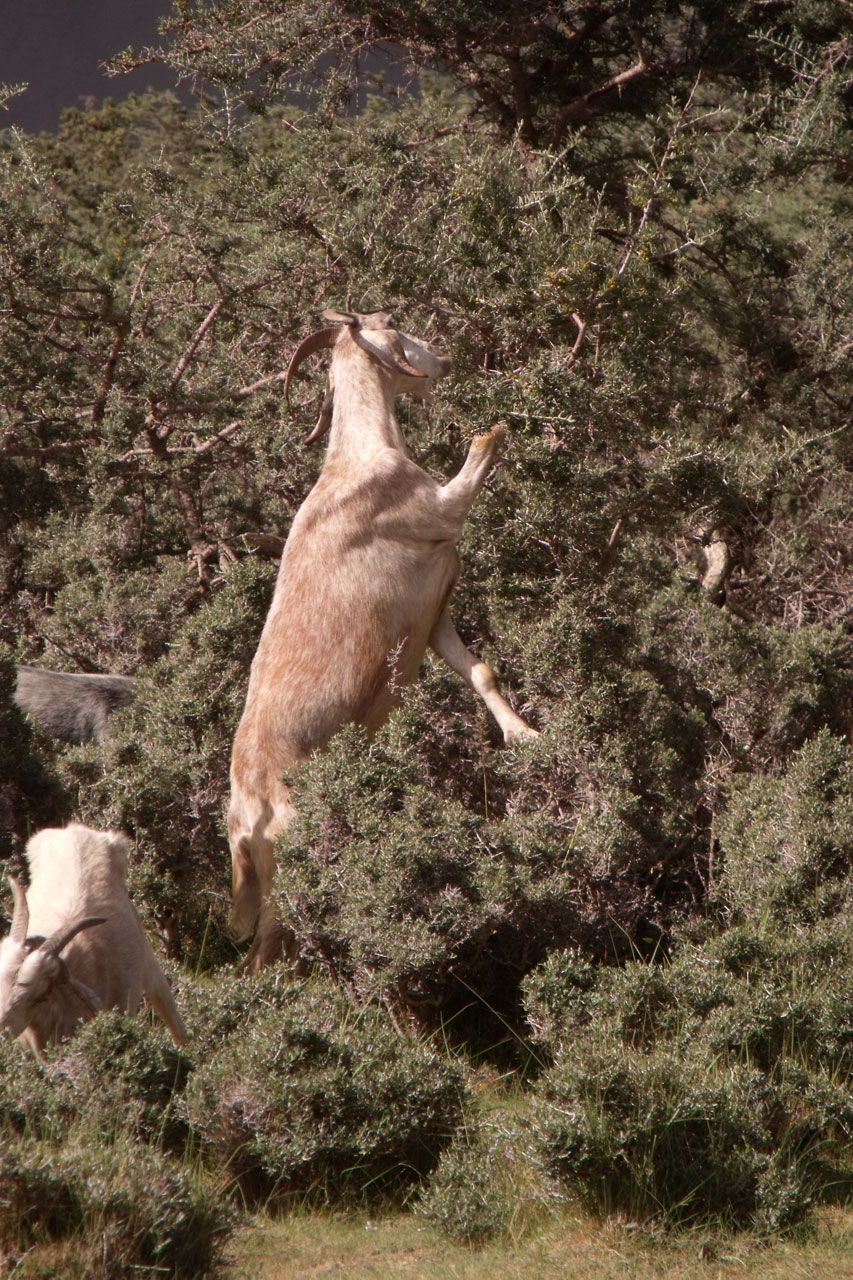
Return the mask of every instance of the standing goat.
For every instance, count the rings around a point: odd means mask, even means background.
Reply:
[[[333,348],[329,384],[320,417],[308,441],[330,432],[327,453],[319,478],[294,519],[283,553],[273,600],[252,665],[245,708],[233,744],[228,824],[233,876],[233,925],[244,938],[258,925],[246,964],[258,968],[278,956],[285,945],[292,955],[294,939],[276,923],[268,898],[274,875],[274,841],[295,814],[282,773],[325,745],[345,723],[356,722],[374,734],[399,700],[398,690],[414,681],[428,645],[480,695],[509,742],[537,736],[501,697],[493,670],[470,653],[455,630],[447,604],[460,572],[455,543],[505,437],[502,424],[473,440],[461,472],[441,486],[410,459],[394,410],[395,397],[405,391],[423,396],[451,366],[431,345],[394,330],[386,313],[323,312],[334,325],[310,336],[296,349],[287,372],[285,392],[298,366],[315,351]]]
[[[183,1044],[187,1036],[166,977],[148,943],[142,925],[125,888],[129,839],[116,831],[99,832],[75,823],[65,828],[44,829],[30,839],[26,851],[32,882],[26,895],[18,880],[9,877],[15,903],[11,931],[0,943],[0,1026],[26,1042],[39,1058],[45,1047],[72,1035],[78,1022],[90,1020],[100,1008],[116,1007],[133,1014],[145,995],[168,1027],[177,1045]]]

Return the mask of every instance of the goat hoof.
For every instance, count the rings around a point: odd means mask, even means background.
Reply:
[[[506,436],[506,425],[502,422],[498,422],[487,432],[474,438],[472,445],[480,449],[496,451],[502,444]]]
[[[535,740],[540,736],[540,732],[521,721],[518,725],[514,725],[505,732],[505,745],[511,745],[515,743]]]

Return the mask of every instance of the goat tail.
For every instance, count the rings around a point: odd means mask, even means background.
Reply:
[[[230,915],[230,926],[239,940],[244,940],[252,934],[260,914],[262,902],[262,890],[256,867],[253,860],[251,846],[246,836],[241,836],[232,847],[232,907]]]

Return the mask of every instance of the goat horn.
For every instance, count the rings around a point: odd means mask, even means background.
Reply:
[[[329,327],[311,334],[300,343],[291,358],[286,374],[284,388],[285,399],[289,401],[289,389],[292,378],[298,368],[309,356],[322,349],[328,348],[333,345],[339,334],[339,330]]]
[[[105,922],[107,917],[85,917],[78,920],[73,924],[57,931],[43,942],[41,949],[50,954],[58,956],[76,935],[83,930]]]
[[[12,891],[14,903],[13,917],[9,936],[16,944],[23,944],[26,938],[28,923],[28,906],[23,888],[15,877],[9,876],[8,881]]]
[[[334,392],[330,386],[325,393],[317,423],[305,440],[306,444],[314,442],[328,432],[331,426],[333,412]]]
[[[428,378],[427,374],[417,369],[406,360],[401,343],[392,358],[365,338],[360,330],[354,329],[352,334],[353,338],[359,347],[374,358],[385,367],[394,372],[417,378]]]

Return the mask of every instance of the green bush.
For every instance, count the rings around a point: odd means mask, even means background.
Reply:
[[[268,1010],[235,1031],[194,1072],[184,1096],[187,1119],[209,1157],[253,1200],[330,1202],[399,1200],[434,1164],[460,1124],[463,1088],[459,1073],[420,1041],[403,1039],[380,1007],[356,1008],[322,984],[311,984],[285,1010]]]
[[[60,1150],[32,1138],[4,1143],[0,1151],[0,1246],[8,1257],[49,1241],[73,1240],[95,1274],[107,1275],[166,1273],[187,1280],[212,1274],[233,1223],[233,1213],[212,1187],[166,1156],[127,1140],[114,1144],[69,1144]]]
[[[0,1044],[0,1129],[27,1134],[57,1143],[64,1142],[83,1118],[104,1136],[122,1134],[180,1154],[185,1145],[186,1125],[175,1106],[193,1067],[192,1060],[174,1046],[166,1030],[139,1016],[134,1017],[108,1009],[89,1022],[80,1025],[73,1038],[49,1049],[45,1062],[38,1062],[23,1045],[4,1037]]]
[[[370,745],[361,731],[345,730],[295,780],[298,816],[280,840],[275,895],[279,917],[294,929],[308,952],[365,1001],[380,997],[400,1015],[428,1022],[440,1018],[476,1040],[514,1045],[515,998],[520,974],[543,956],[549,944],[569,938],[579,923],[572,896],[578,881],[578,868],[563,866],[563,850],[553,838],[535,848],[535,837],[523,822],[516,827],[462,801],[431,776],[439,743],[426,733],[416,742],[413,727],[422,717],[410,707]]]
[[[589,1209],[603,1217],[617,1215],[633,1221],[657,1218],[669,1225],[721,1222],[728,1227],[787,1229],[805,1218],[814,1200],[810,1151],[782,1138],[778,1120],[779,1099],[762,1073],[748,1066],[709,1063],[704,1057],[680,1056],[673,1045],[639,1055],[618,1044],[599,1044],[592,1048],[576,1044],[561,1054],[539,1084],[537,1114],[539,1139],[549,1172],[576,1193]]]
[[[437,1167],[432,1173],[417,1202],[418,1212],[430,1223],[452,1239],[476,1246],[506,1235],[512,1223],[520,1218],[521,1196],[513,1178],[513,1164],[519,1157],[522,1137],[517,1125],[511,1132],[485,1124],[473,1129],[466,1127],[443,1153]]]
[[[23,1045],[5,1035],[0,1038],[0,1140],[16,1135],[23,1135],[54,1142],[62,1142],[79,1115],[76,1096],[58,1085],[44,1065],[36,1060]],[[114,1110],[111,1121],[116,1117]]]
[[[260,974],[245,974],[228,965],[212,972],[204,972],[192,980],[182,982],[179,994],[181,1012],[191,1038],[190,1050],[195,1061],[206,1062],[236,1033],[257,1019],[278,1014],[282,1016],[301,999],[302,984],[293,981],[292,976],[283,967],[272,967]]]
[[[193,1041],[178,1055],[146,1027],[109,1014],[36,1066],[0,1045],[0,1134],[14,1153],[7,1196],[36,1185],[83,1229],[89,1173],[70,1174],[86,1107],[109,1155],[117,1132],[169,1171],[168,1154],[203,1148],[207,1185],[235,1176],[252,1196],[404,1196],[461,1130],[458,1073],[444,1058],[386,1025],[437,1028],[467,1059],[497,1053],[537,1081],[537,1124],[551,1167],[600,1207],[682,1221],[711,1214],[781,1230],[848,1176],[851,967],[844,935],[851,908],[851,431],[851,221],[843,154],[850,122],[850,68],[833,4],[788,4],[770,40],[761,14],[732,33],[717,4],[675,22],[672,4],[652,5],[642,35],[660,72],[593,96],[635,57],[636,32],[619,14],[578,43],[576,76],[548,51],[564,39],[541,4],[480,50],[480,104],[498,134],[435,72],[410,93],[371,91],[368,111],[334,115],[345,78],[321,77],[324,111],[231,111],[241,93],[282,89],[332,45],[347,58],[379,29],[373,0],[354,26],[341,3],[305,26],[310,6],[279,5],[269,22],[235,27],[243,6],[180,6],[162,54],[184,74],[228,85],[227,110],[195,112],[153,95],[67,116],[56,136],[0,135],[0,849],[16,866],[29,829],[70,816],[133,834],[130,887],[145,920],[169,938]],[[299,444],[325,377],[318,363],[284,410],[282,365],[324,306],[391,306],[405,329],[439,339],[456,363],[430,414],[404,403],[399,412],[412,455],[438,478],[457,472],[470,436],[503,418],[510,426],[504,455],[465,525],[454,609],[465,643],[497,669],[508,695],[543,733],[537,743],[510,751],[469,689],[433,661],[375,741],[348,729],[292,780],[300,816],[281,841],[274,904],[336,993],[273,975],[257,983],[218,972],[239,954],[227,934],[228,856],[224,825],[230,746],[272,586],[274,558],[322,459]],[[139,693],[105,746],[62,748],[25,724],[9,704],[16,659],[135,674]],[[461,1234],[500,1229],[492,1174],[478,1181],[460,1141],[434,1185],[435,1211],[450,1221],[458,1185]],[[415,5],[418,38],[441,9],[451,76],[460,23],[494,24],[488,5]],[[706,551],[726,545],[726,582],[705,591]],[[110,1164],[106,1182],[150,1210],[145,1190]]]
[[[140,678],[134,702],[116,723],[108,746],[80,748],[63,755],[61,772],[80,819],[96,826],[112,825],[132,833],[137,843],[128,878],[130,893],[152,921],[168,926],[175,955],[198,967],[235,959],[237,952],[228,937],[225,923],[230,902],[230,865],[224,821],[231,743],[245,696],[248,670],[269,601],[272,573],[270,565],[250,557],[234,565],[220,591],[175,629],[167,652]]]
[[[713,945],[703,947],[684,943],[676,951],[672,959],[651,963],[637,961],[620,966],[593,965],[577,951],[554,952],[524,980],[522,991],[528,1020],[536,1045],[549,1056],[591,1037],[617,1037],[624,1045],[644,1051],[664,1042],[680,1043],[698,1035],[713,1012],[734,1005],[744,988],[715,956]]]
[[[179,1278],[211,1275],[236,1220],[211,1183],[186,1157],[187,1125],[175,1106],[191,1068],[191,1061],[174,1048],[162,1030],[115,1011],[106,1011],[81,1027],[70,1042],[54,1047],[40,1064],[18,1042],[0,1041],[0,1251],[10,1257],[24,1250],[44,1251],[45,1274],[50,1274],[54,1249],[66,1242],[74,1260],[69,1274],[124,1275],[132,1270],[154,1275],[163,1270]]]
[[[846,919],[836,919],[810,931],[739,926],[719,930],[701,943],[682,942],[670,961],[595,968],[576,953],[553,954],[525,980],[523,988],[530,1026],[546,1066],[536,1083],[534,1128],[549,1169],[599,1214],[658,1219],[670,1224],[715,1220],[769,1234],[794,1227],[822,1200],[844,1200],[853,1184],[853,1115],[848,1088],[853,1061],[849,1011],[853,990],[853,967]]]
[[[735,920],[742,919],[760,927],[763,922],[776,921],[783,926],[812,924],[847,910],[850,899],[850,878],[853,871],[853,768],[848,741],[822,730],[800,748],[781,777],[758,776],[741,779],[733,786],[731,800],[721,826],[720,839],[726,867],[719,887],[722,901]]]
[[[164,1027],[147,1024],[144,1019],[109,1010],[80,1027],[72,1040],[52,1051],[50,1077],[55,1094],[55,1105],[69,1113],[87,1117],[90,1122],[99,1116],[103,1132],[119,1131],[159,1148],[182,1154],[187,1136],[187,1127],[177,1104],[194,1064],[187,1054],[176,1048]]]

